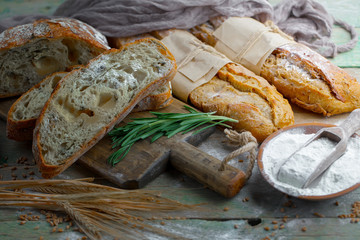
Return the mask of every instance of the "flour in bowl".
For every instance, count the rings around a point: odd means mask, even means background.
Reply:
[[[305,134],[299,129],[294,129],[281,133],[268,142],[267,146],[263,150],[262,160],[264,173],[269,176],[269,181],[273,183],[276,188],[293,196],[319,196],[331,194],[344,190],[360,182],[360,136],[350,138],[346,152],[337,160],[317,179],[308,187],[303,189],[292,185],[294,184],[292,177],[286,176],[282,176],[282,182],[277,179],[278,173],[280,168],[291,155],[296,150],[302,146],[305,142],[311,138],[314,134]],[[294,177],[301,179],[306,178],[308,174],[315,170],[310,168],[317,165],[309,163],[307,156],[313,156],[318,155],[317,160],[322,153],[327,154],[333,147],[334,142],[323,141],[312,147],[307,148],[305,153],[296,161],[292,161],[292,168],[300,168],[305,175]],[[286,178],[289,178],[287,182]]]

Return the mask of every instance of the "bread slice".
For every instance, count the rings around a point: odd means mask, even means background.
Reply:
[[[33,132],[35,125],[37,119],[42,109],[46,102],[49,98],[53,90],[57,84],[68,72],[56,72],[47,77],[42,81],[33,87],[16,100],[9,110],[7,120],[7,137],[11,139],[19,141],[23,141],[32,140],[33,136]]]
[[[23,94],[13,103],[8,113],[6,131],[7,129],[7,138],[19,141],[29,141],[33,139],[33,131],[35,127],[36,120],[40,114],[42,109],[49,98],[56,85],[68,72],[57,72],[50,75]],[[171,84],[169,82],[160,87],[139,102],[134,108],[132,112],[155,110],[163,108],[171,104],[173,101],[171,93]]]
[[[176,72],[176,65],[174,57],[160,41],[153,39],[144,39],[125,46],[122,50],[114,49],[107,51],[94,59],[85,67],[71,72],[60,81],[42,110],[34,129],[33,150],[34,157],[44,178],[51,178],[63,171],[94,145],[109,131],[129,113],[140,100],[173,78]]]
[[[261,142],[272,133],[282,128],[294,124],[294,116],[290,105],[286,99],[277,91],[275,87],[269,84],[266,80],[243,67],[239,64],[233,63],[229,63],[219,70],[216,76],[208,82],[196,88],[190,93],[189,98],[192,105],[205,112],[216,111],[218,115],[228,116],[239,121],[236,123],[230,123],[237,131],[245,130],[250,131],[257,140]]]
[[[161,109],[166,107],[173,103],[172,90],[171,86],[171,82],[168,82],[151,93],[146,97],[141,100],[134,108],[132,111],[133,112],[149,111],[153,111]]]
[[[0,98],[8,97],[22,94],[39,82],[49,74],[60,71],[65,71],[67,67],[79,64],[87,64],[89,60],[93,58],[109,48],[106,38],[99,32],[90,26],[78,20],[67,18],[61,18],[49,20],[39,20],[32,23],[18,26],[8,29],[0,34]]]

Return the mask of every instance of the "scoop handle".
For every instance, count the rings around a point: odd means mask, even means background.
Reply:
[[[360,109],[354,109],[350,114],[339,126],[340,127],[343,129],[344,129],[347,139],[348,138],[353,134],[359,129],[360,129]]]

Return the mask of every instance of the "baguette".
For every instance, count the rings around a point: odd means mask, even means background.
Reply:
[[[176,64],[172,55],[162,43],[154,39],[143,39],[130,44],[119,50],[115,49],[109,50],[92,60],[86,67],[73,71],[64,77],[57,85],[41,112],[34,129],[33,144],[33,151],[34,157],[44,178],[52,178],[63,171],[95,144],[130,112],[139,101],[153,91],[172,79],[176,72]]]
[[[110,48],[105,37],[99,32],[90,26],[78,20],[67,18],[60,18],[49,20],[39,20],[32,23],[9,28],[0,34],[0,98],[2,98],[19,95],[25,92],[48,75],[55,72],[61,71],[65,71],[67,67],[80,64],[87,64],[89,60]]]
[[[360,85],[357,80],[342,69],[333,64],[328,60],[306,46],[298,43],[284,45],[275,49],[265,61],[259,74],[276,87],[281,94],[293,103],[304,109],[327,116],[348,112],[360,107]],[[215,47],[218,40],[213,34],[216,29],[228,18],[221,16],[195,27],[189,30],[199,39]]]
[[[18,141],[31,141],[33,138],[33,131],[35,127],[36,120],[40,114],[41,111],[46,102],[49,98],[56,85],[68,72],[57,72],[50,75],[44,79],[18,98],[12,105],[7,116],[7,124],[6,129],[8,138]],[[170,82],[160,87],[139,102],[132,111],[133,112],[156,110],[163,108],[171,104],[173,101],[171,94]]]
[[[246,130],[251,132],[256,139],[261,142],[272,133],[279,129],[294,124],[294,114],[288,101],[267,81],[263,78],[255,74],[241,65],[236,63],[228,63],[217,71],[217,73],[210,81],[195,88],[191,91],[188,97],[189,103],[201,111],[208,112],[216,111],[216,114],[230,117],[239,121],[236,123],[228,123],[238,131]],[[152,34],[157,38],[162,39],[183,30],[177,30],[173,29],[171,30],[153,32]],[[188,42],[198,42],[202,44],[196,37],[188,33]],[[188,48],[188,43],[182,42],[184,50]],[[189,61],[189,64],[197,64],[193,61]],[[182,72],[180,67],[179,72]],[[176,52],[180,51],[178,48]]]

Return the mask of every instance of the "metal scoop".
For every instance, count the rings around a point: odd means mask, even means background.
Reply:
[[[317,178],[335,161],[344,154],[346,150],[349,137],[354,134],[356,130],[360,129],[360,109],[356,109],[338,126],[323,128],[320,130],[310,139],[302,146],[293,153],[288,159],[288,160],[304,148],[314,141],[320,138],[327,138],[335,142],[336,142],[335,148],[330,152],[325,159],[321,160],[315,170],[309,176],[303,184],[301,188],[306,188]],[[286,160],[283,165],[284,165]]]

